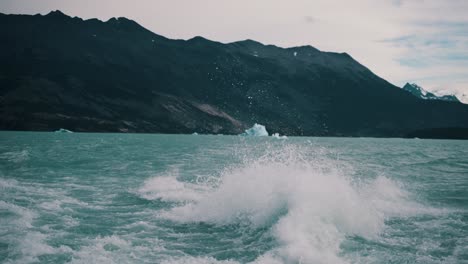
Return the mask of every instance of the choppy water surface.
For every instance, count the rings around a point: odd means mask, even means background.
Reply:
[[[0,132],[0,263],[306,263],[468,263],[468,141],[397,139],[293,138],[286,139],[227,136],[199,136],[157,135]]]

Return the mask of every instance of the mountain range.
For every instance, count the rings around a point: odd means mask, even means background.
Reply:
[[[295,136],[410,137],[451,138],[468,138],[468,106],[456,101],[423,100],[377,76],[346,53],[324,52],[310,46],[283,48],[248,40],[224,44],[199,37],[186,40],[172,40],[156,34],[126,18],[113,18],[105,22],[97,19],[84,20],[55,11],[45,15],[0,15],[0,130],[22,130],[49,131],[64,128],[74,131],[103,132],[188,133],[239,134],[256,123],[265,125],[269,132]]]
[[[420,86],[414,83],[410,84],[411,83],[407,83],[403,86],[403,90],[405,90],[409,92],[415,96],[421,99],[430,100],[440,100],[447,101],[460,102],[460,100],[454,95],[443,95],[439,96],[426,90]]]

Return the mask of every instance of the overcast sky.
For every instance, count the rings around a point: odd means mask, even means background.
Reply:
[[[188,39],[198,35],[217,41],[228,42],[246,39],[253,39],[266,44],[273,44],[284,47],[303,45],[311,45],[321,50],[327,51],[346,52],[380,76],[401,87],[405,82],[415,82],[428,90],[445,93],[453,93],[468,103],[468,0],[285,0],[140,0],[136,1],[112,0],[0,0],[0,12],[5,13],[27,14],[46,13],[58,9],[69,15],[85,18],[98,18],[102,20],[123,16],[134,20],[155,33],[171,38]]]

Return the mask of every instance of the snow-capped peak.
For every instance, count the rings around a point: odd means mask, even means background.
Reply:
[[[418,85],[414,83],[410,84],[411,83],[407,83],[403,86],[403,90],[409,92],[415,96],[421,99],[430,100],[438,100],[449,101],[460,102],[460,100],[454,95],[437,95],[433,93],[426,91],[425,89]]]

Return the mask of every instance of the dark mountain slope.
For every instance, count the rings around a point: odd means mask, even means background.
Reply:
[[[112,19],[106,22],[69,17],[57,11],[44,16],[0,15],[0,128],[16,130],[53,130],[63,127],[77,131],[121,131],[175,133],[190,133],[195,132],[237,134],[256,122],[265,125],[269,131],[290,135],[339,136],[413,136],[413,132],[439,128],[450,129],[468,128],[468,106],[454,102],[421,100],[381,79],[345,53],[322,52],[309,46],[285,49],[248,40],[227,44],[215,42],[198,37],[186,41],[168,39],[150,32],[133,21],[124,18]]]

